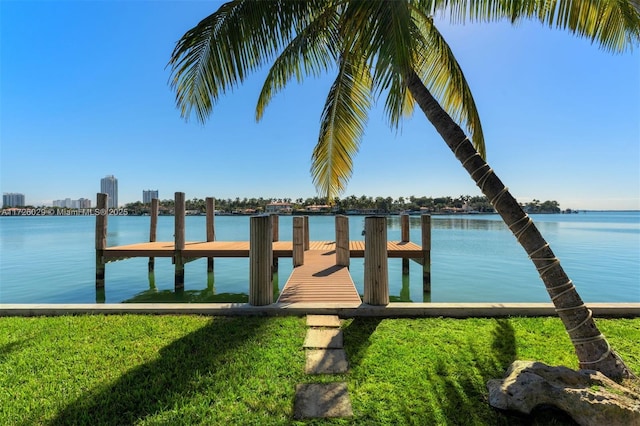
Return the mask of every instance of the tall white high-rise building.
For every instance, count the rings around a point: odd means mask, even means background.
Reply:
[[[101,179],[101,193],[104,193],[108,195],[108,208],[118,208],[118,182],[114,175],[109,175]]]
[[[143,202],[144,204],[151,203],[151,200],[155,198],[156,199],[160,198],[159,197],[159,191],[157,190],[143,190]]]
[[[3,193],[3,207],[21,207],[25,206],[25,195],[21,193]]]

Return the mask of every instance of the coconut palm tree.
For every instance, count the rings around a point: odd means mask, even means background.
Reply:
[[[314,0],[304,1],[276,0],[268,1],[236,0],[225,4],[186,33],[177,43],[169,63],[172,71],[171,85],[176,92],[176,101],[183,117],[188,118],[194,113],[199,121],[205,122],[219,98],[243,82],[250,72],[269,66],[269,70],[257,103],[256,117],[259,121],[271,98],[295,77],[300,82],[305,76],[336,73],[323,110],[318,142],[313,151],[311,173],[315,185],[329,200],[342,191],[351,175],[353,164],[373,100],[382,97],[391,126],[398,126],[403,116],[410,115],[417,104],[509,227],[536,267],[574,346],[581,368],[596,369],[613,378],[625,377],[631,374],[600,332],[585,305],[551,249],[529,217],[485,161],[485,146],[481,124],[472,95],[461,69],[445,40],[436,27],[432,17],[437,13],[447,13],[454,22],[533,19],[580,36],[588,37],[608,51],[622,51],[640,42],[640,11],[633,0],[526,0],[514,1],[492,0]]]

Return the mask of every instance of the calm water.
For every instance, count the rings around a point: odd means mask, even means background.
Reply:
[[[0,217],[0,303],[64,303],[181,301],[192,302],[246,301],[249,281],[248,259],[216,259],[214,276],[207,276],[205,258],[186,264],[184,292],[173,292],[173,266],[169,258],[157,258],[155,274],[148,275],[146,257],[106,264],[105,292],[96,293],[95,285],[94,217],[45,217]],[[420,265],[411,262],[409,276],[401,276],[401,259],[389,259],[389,276],[391,301],[476,302],[548,302],[549,298],[533,265],[497,214],[472,216],[432,216],[432,293],[423,295]],[[549,243],[586,302],[640,302],[640,212],[588,212],[569,215],[534,215],[533,220]],[[108,246],[148,241],[149,217],[109,216]],[[249,217],[216,216],[216,240],[249,240]],[[310,240],[334,240],[334,216],[311,216],[310,221]],[[187,241],[205,240],[205,216],[193,216],[186,219]],[[173,241],[173,217],[159,217],[157,241]],[[290,259],[280,259],[280,268],[274,282],[274,292],[281,291],[292,268]],[[352,259],[351,272],[359,292],[363,295],[363,259]],[[363,240],[364,216],[350,216],[351,240]],[[397,215],[388,218],[388,240],[400,240],[400,224]],[[292,218],[280,216],[280,240],[291,240]],[[420,243],[420,217],[411,217],[411,240]]]

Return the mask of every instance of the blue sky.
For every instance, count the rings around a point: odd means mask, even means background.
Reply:
[[[173,198],[174,191],[185,191],[187,198],[222,197],[306,198],[317,195],[309,173],[311,153],[317,138],[321,110],[333,76],[307,79],[301,86],[294,82],[273,100],[260,124],[254,120],[255,104],[265,72],[258,73],[218,104],[210,120],[203,126],[194,119],[187,122],[181,118],[168,83],[169,69],[165,67],[177,39],[218,7],[219,2],[195,1],[0,1],[0,187],[3,192],[24,192],[27,204],[40,205],[59,199],[95,198],[101,177],[113,174],[119,179],[119,203],[141,200],[143,189],[159,189],[161,198]],[[637,50],[611,55],[583,39],[533,23],[451,26],[442,21],[438,26],[449,42],[468,79],[482,119],[490,165],[519,201],[557,200],[564,209],[640,209],[640,56]],[[355,162],[354,174],[343,196],[436,196],[481,195],[478,189],[419,110],[398,131],[390,129],[380,107],[372,109],[365,136]]]

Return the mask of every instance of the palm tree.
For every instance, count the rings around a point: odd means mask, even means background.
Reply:
[[[448,13],[454,22],[533,19],[580,36],[588,37],[609,51],[622,51],[640,41],[640,11],[632,0],[526,0],[507,2],[500,0],[348,0],[270,1],[236,0],[225,4],[190,30],[178,41],[169,63],[172,70],[171,84],[176,93],[176,101],[183,117],[188,118],[194,112],[198,120],[205,122],[218,98],[244,81],[249,73],[271,64],[257,104],[256,117],[258,121],[272,97],[294,77],[300,82],[305,76],[333,72],[338,73],[328,94],[322,115],[318,142],[313,152],[311,172],[315,186],[329,199],[343,191],[352,171],[352,159],[357,152],[373,100],[384,96],[385,111],[392,126],[398,126],[403,116],[410,115],[417,104],[503,219],[534,263],[574,346],[581,368],[596,369],[613,378],[628,377],[631,372],[610,347],[551,249],[528,216],[485,161],[485,145],[480,121],[473,98],[462,71],[448,45],[434,24],[434,13]],[[466,127],[467,135],[458,122]]]

